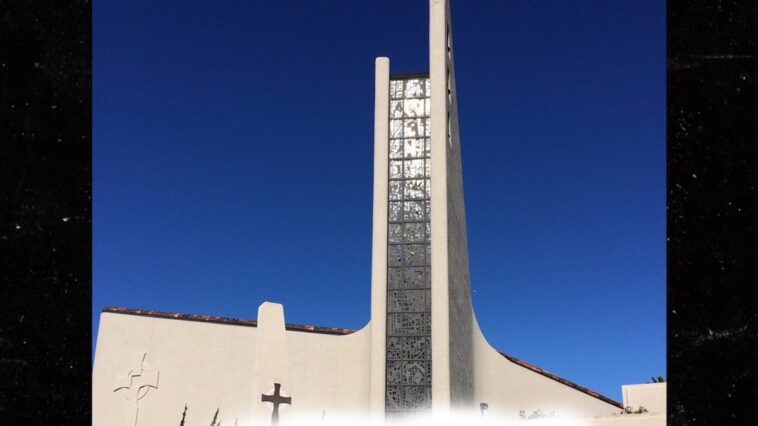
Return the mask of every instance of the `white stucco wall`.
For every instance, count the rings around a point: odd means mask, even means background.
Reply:
[[[606,416],[619,413],[620,408],[512,362],[503,356],[488,344],[474,319],[474,391],[476,404],[483,402],[488,404],[487,417],[494,420],[512,421],[519,420],[519,412],[523,410],[527,416],[538,410],[547,413],[555,412],[556,418],[590,418],[598,416]]]
[[[666,406],[667,384],[663,383],[635,384],[622,386],[623,403],[625,407],[631,407],[636,410],[643,406],[649,413],[666,414]]]
[[[114,392],[130,370],[138,369],[142,354],[147,353],[144,366],[147,371],[158,373],[157,389],[151,389],[139,402],[139,425],[178,425],[186,402],[187,406],[187,424],[209,425],[216,409],[220,408],[219,422],[232,426],[237,419],[239,425],[270,424],[270,411],[261,411],[259,388],[269,386],[258,382],[256,371],[256,345],[260,331],[255,327],[161,318],[105,312],[101,316],[93,372],[93,425],[134,425],[135,404],[125,399],[125,391]],[[291,418],[321,419],[324,412],[332,420],[339,413],[368,412],[369,327],[352,334],[343,336],[293,331],[286,331],[287,382],[282,385],[293,399],[292,407],[282,406],[282,426]]]
[[[246,418],[250,410],[250,391],[252,387],[256,329],[251,327],[233,326],[210,323],[164,319],[113,313],[101,313],[93,373],[93,425],[133,425],[134,404],[126,400],[120,392],[114,392],[119,377],[124,377],[132,368],[141,353],[148,353],[145,360],[152,371],[159,371],[158,389],[151,389],[139,403],[139,425],[157,424],[178,425],[185,403],[188,403],[187,419],[203,420],[208,425],[217,407],[221,409],[221,415],[227,424],[233,424],[235,418]]]
[[[209,424],[216,408],[220,408],[219,420],[226,425],[270,424],[270,411],[263,408],[260,399],[262,389],[271,389],[274,380],[282,380],[283,389],[293,398],[292,406],[282,405],[281,418],[283,426],[294,420],[321,421],[322,416],[328,423],[346,419],[366,418],[370,411],[370,326],[349,335],[334,335],[288,330],[278,326],[285,318],[274,309],[263,309],[257,327],[104,312],[101,317],[93,375],[93,425],[134,425],[135,403],[125,400],[125,391],[113,392],[117,387],[123,385],[128,371],[139,369],[142,355],[147,354],[143,366],[147,377],[156,376],[157,389],[150,389],[139,403],[139,425],[179,425],[184,404],[188,404],[187,425]],[[663,414],[654,401],[665,403],[665,384],[625,386],[625,403],[635,405],[642,405],[651,410],[651,414],[619,416],[620,408],[512,362],[488,345],[474,319],[473,351],[474,392],[475,412],[480,402],[487,402],[486,419],[492,421],[519,421],[520,410],[528,415],[537,410],[547,413],[554,412],[557,419],[583,419],[581,424],[621,424],[665,425],[665,407]],[[264,344],[276,351],[261,351]],[[276,371],[282,363],[286,366],[283,371]]]
[[[351,416],[366,416],[369,409],[370,333],[368,326],[356,333],[344,336],[338,336],[299,332],[288,332],[291,389],[293,397],[298,396],[297,401],[293,400],[292,413],[298,417],[316,420],[320,419],[325,411],[325,418],[332,420],[336,417]]]

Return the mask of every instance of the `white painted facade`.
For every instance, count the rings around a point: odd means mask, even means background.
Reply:
[[[208,425],[216,409],[220,409],[218,420],[227,425],[269,424],[272,409],[261,402],[261,394],[270,394],[275,383],[282,383],[282,392],[292,397],[292,404],[280,407],[282,424],[291,418],[320,419],[327,416],[331,420],[346,416],[367,415],[369,403],[369,369],[370,331],[368,327],[347,335],[332,335],[299,331],[285,331],[281,305],[265,303],[260,307],[257,327],[109,312],[101,313],[93,374],[93,425],[179,425],[185,404],[188,404],[186,425]],[[139,386],[144,386],[138,401],[128,400],[128,389],[115,390],[120,387],[131,385],[135,392]],[[155,377],[148,385],[142,377]]]
[[[292,405],[281,405],[281,424],[322,421],[333,422],[377,419],[371,416],[375,396],[371,392],[375,384],[371,379],[372,345],[372,324],[349,334],[324,334],[317,328],[312,331],[285,330],[282,306],[265,302],[259,310],[257,325],[213,322],[201,319],[156,317],[151,313],[135,311],[101,313],[93,375],[93,425],[179,425],[185,403],[187,408],[186,425],[209,424],[216,409],[220,409],[218,420],[227,425],[269,425],[272,409],[261,402],[261,394],[270,394],[275,383],[281,383],[283,394],[292,398]],[[665,383],[623,386],[624,406],[648,408],[649,414],[620,415],[621,408],[592,395],[534,371],[507,358],[489,345],[476,324],[472,341],[474,359],[473,402],[467,414],[480,418],[480,402],[488,405],[483,417],[488,421],[520,421],[538,410],[562,420],[581,420],[582,425],[665,425]],[[115,390],[129,385],[142,396],[136,404],[128,389]],[[142,374],[129,381],[129,372]],[[537,420],[527,420],[533,424],[542,424]]]
[[[633,384],[635,385],[623,385],[622,388],[623,403],[624,407],[630,407],[635,410],[641,407],[645,408],[650,414],[661,414],[665,415],[667,410],[666,401],[667,389],[667,385],[664,381],[663,383]]]
[[[179,425],[186,404],[185,426],[209,424],[217,408],[223,425],[271,424],[272,404],[262,402],[262,395],[272,395],[276,382],[281,385],[281,395],[292,401],[279,407],[282,426],[296,422],[382,421],[385,415],[387,332],[388,175],[390,59],[377,57],[375,77],[373,227],[372,241],[371,320],[363,329],[353,332],[285,325],[283,306],[266,302],[259,308],[257,321],[240,321],[115,309],[101,313],[93,373],[93,425]],[[647,398],[664,402],[662,416],[658,405],[646,402],[657,409],[640,423],[630,423],[630,415],[619,416],[620,404],[531,366],[506,357],[487,343],[477,324],[471,303],[464,203],[449,4],[447,0],[430,0],[431,172],[431,412],[439,418],[460,414],[487,421],[541,421],[521,419],[537,411],[554,415],[556,419],[584,419],[585,424],[665,424],[665,390],[645,391],[625,386],[624,395],[635,401]]]

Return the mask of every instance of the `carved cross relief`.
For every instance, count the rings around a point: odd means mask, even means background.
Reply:
[[[132,369],[129,370],[125,377],[118,377],[113,392],[122,394],[126,400],[134,403],[134,411],[128,413],[125,424],[131,426],[136,426],[138,423],[139,405],[139,401],[145,397],[151,389],[157,389],[159,380],[159,371],[150,369],[145,360],[148,353],[142,352],[135,357],[135,363]]]

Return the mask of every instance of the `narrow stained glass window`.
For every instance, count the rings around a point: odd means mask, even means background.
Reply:
[[[415,79],[406,80],[405,91],[405,98],[418,98],[424,96],[424,85],[423,81]]]
[[[424,136],[424,132],[423,129],[424,123],[423,119],[412,118],[403,120],[403,137],[410,138]]]
[[[390,245],[388,252],[388,258],[389,256],[388,262],[389,266],[401,266],[403,262],[403,254],[402,245]]]
[[[425,154],[424,139],[405,139],[403,144],[404,148],[403,156],[406,158],[422,158],[426,156]]]
[[[405,237],[404,242],[425,242],[426,238],[426,223],[404,223],[404,229],[403,233]]]
[[[404,85],[402,80],[390,81],[390,97],[393,99],[402,99],[404,92]]]
[[[395,140],[390,140],[390,158],[401,158],[403,155],[403,140],[401,139],[393,139]]]
[[[404,279],[403,274],[403,270],[400,268],[388,268],[388,289],[395,289],[404,287],[403,281]]]
[[[409,179],[404,181],[404,198],[409,200],[418,199],[425,199],[425,187],[423,179]]]
[[[428,349],[429,341],[429,337],[408,336],[410,337],[390,337],[388,340],[388,347],[387,360],[410,360],[425,359]]]
[[[402,203],[398,202],[389,202],[389,222],[397,222],[402,220]]]
[[[427,245],[421,244],[414,244],[410,245],[403,245],[403,253],[402,262],[403,266],[408,266],[425,265],[425,254]]]
[[[414,267],[410,268],[402,268],[403,273],[400,284],[401,284],[403,288],[408,288],[425,289],[430,287],[430,277],[428,268],[422,267]]]
[[[390,102],[391,119],[392,118],[401,118],[403,117],[404,109],[404,105],[402,100],[394,100]]]
[[[404,116],[407,118],[424,117],[424,99],[410,99],[404,101],[404,106],[403,108],[404,112]]]
[[[407,201],[403,203],[404,209],[404,221],[422,221],[426,218],[424,216],[425,202],[423,201]]]
[[[402,225],[398,224],[390,224],[389,226],[388,241],[391,243],[403,243],[403,230]]]
[[[403,136],[403,120],[397,119],[399,120],[391,120],[390,125],[390,137],[393,138],[399,138]]]
[[[390,168],[389,175],[390,179],[401,179],[403,176],[403,162],[401,161],[390,161]]]
[[[386,382],[386,410],[388,417],[404,419],[431,407],[431,286],[430,261],[431,257],[430,234],[430,153],[429,128],[430,106],[428,78],[391,79],[390,86],[390,113],[389,180],[387,305]]]
[[[426,304],[426,295],[424,290],[397,290],[389,292],[389,298],[388,305],[393,312],[424,312]]]
[[[424,177],[424,162],[423,158],[418,160],[407,160],[403,162],[404,168],[404,178],[419,178]]]

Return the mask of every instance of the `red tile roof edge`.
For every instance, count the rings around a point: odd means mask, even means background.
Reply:
[[[173,313],[151,310],[132,309],[119,307],[104,307],[102,312],[144,316],[159,318],[185,320],[253,327],[257,327],[257,321],[213,316],[187,314]],[[608,403],[617,407],[623,409],[623,404],[602,395],[587,388],[578,385],[526,362],[518,359],[498,350],[503,357],[516,364],[570,387]],[[335,335],[347,335],[356,332],[357,330],[324,327],[320,327],[309,325],[285,324],[285,330]]]
[[[102,312],[144,316],[159,318],[206,322],[230,325],[234,325],[252,327],[257,327],[257,321],[214,316],[173,313],[151,310],[134,309],[119,307],[104,307]],[[314,333],[334,335],[347,335],[355,332],[356,330],[325,327],[319,327],[311,325],[285,324],[285,330]]]

